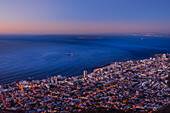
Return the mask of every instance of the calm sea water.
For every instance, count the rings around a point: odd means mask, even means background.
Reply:
[[[28,35],[20,36],[22,35],[17,36],[7,35],[1,35],[0,38],[0,83],[2,84],[11,82],[15,81],[24,80],[28,79],[28,77],[32,77],[34,79],[41,79],[60,74],[66,76],[81,75],[85,69],[91,72],[94,68],[101,67],[108,64],[119,61],[134,60],[149,58],[150,57],[157,53],[170,53],[170,38],[156,37],[149,37],[117,36],[92,36],[94,37],[98,37],[97,39],[81,38],[77,35],[44,35],[38,36]],[[66,56],[67,53],[73,53],[73,56]]]

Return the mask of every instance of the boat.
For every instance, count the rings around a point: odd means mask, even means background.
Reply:
[[[73,56],[73,53],[66,53],[66,56]]]

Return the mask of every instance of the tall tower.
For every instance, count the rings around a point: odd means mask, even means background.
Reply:
[[[86,78],[87,76],[87,71],[85,69],[83,72],[83,77]]]

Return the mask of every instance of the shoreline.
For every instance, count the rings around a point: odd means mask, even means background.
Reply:
[[[31,78],[33,79],[29,79],[29,77],[28,78],[20,80],[12,81],[14,82],[9,82],[2,84],[0,82],[0,85],[5,85],[12,84],[18,82],[26,81],[35,80],[39,80],[48,79],[55,76],[60,75],[64,77],[76,77],[83,76],[83,72],[82,70],[82,74],[78,75],[79,74],[75,75],[71,76],[73,75],[68,76],[66,75],[63,76],[62,74],[50,75],[46,75],[46,77],[34,79],[34,77],[30,77]],[[92,68],[88,68],[84,70],[91,70],[87,72],[89,73],[88,74],[94,73],[92,72],[95,70],[101,68],[106,67],[110,65],[115,63],[115,62],[119,63],[120,62],[132,61],[136,61],[141,60],[148,59],[149,57],[147,58],[140,59],[132,60],[134,59],[128,60],[122,60],[108,63],[104,65],[96,66]],[[151,56],[150,57],[155,58],[157,57],[155,55],[157,54],[155,54]],[[50,77],[47,77],[48,76]]]
[[[38,112],[43,111],[48,111],[79,112],[90,109],[93,110],[100,108],[114,109],[126,111],[142,111],[146,111],[150,112],[158,110],[169,104],[168,95],[169,87],[167,86],[168,82],[168,69],[169,63],[168,65],[170,54],[161,54],[157,56],[156,54],[157,58],[153,58],[133,61],[132,60],[121,62],[116,62],[106,66],[99,68],[95,69],[92,73],[87,74],[85,70],[83,76],[77,76],[67,77],[59,75],[51,77],[47,79],[38,80],[22,81],[17,82],[6,85],[2,85],[0,88],[0,104],[1,110],[18,110],[29,111],[32,109],[31,105],[37,105],[33,107],[34,111]],[[44,108],[37,108],[36,106],[40,104]],[[9,100],[15,100],[15,104],[9,104],[12,102]],[[62,106],[59,106],[61,102]]]
[[[57,76],[61,76],[66,78],[73,77],[83,77],[83,73],[82,75],[66,76],[63,76],[59,74],[55,75],[51,75],[51,76],[40,79],[29,79],[29,77],[26,79],[21,80],[17,81],[15,81],[3,84],[0,84],[0,86],[12,84],[19,82],[28,81],[44,80],[50,79],[52,77]],[[104,68],[111,65],[115,63],[122,63],[128,61],[126,60],[122,61],[118,61],[106,64],[107,65],[103,65],[92,68],[87,69],[87,70],[91,70],[89,74],[88,72],[88,75],[93,74],[95,70],[97,70],[103,68]],[[159,57],[156,55],[163,55],[161,54],[155,54],[149,58],[154,58]],[[144,60],[148,58],[143,58],[145,59],[133,60],[127,60],[130,61],[135,61]],[[165,53],[168,54],[170,53]]]
[[[64,37],[57,36],[45,37],[47,36],[42,37],[40,36],[36,38],[34,37],[14,37],[4,37],[4,39],[0,41],[5,41],[4,46],[5,46],[4,50],[2,46],[0,50],[2,54],[0,55],[1,59],[0,72],[0,85],[18,81],[25,80],[29,77],[36,80],[46,79],[53,76],[60,74],[64,76],[75,76],[82,75],[83,70],[88,70],[88,73],[92,72],[94,69],[102,67],[110,64],[116,62],[120,62],[130,60],[136,60],[145,59],[151,57],[156,53],[165,53],[170,52],[169,47],[167,43],[169,40],[162,38],[153,38],[151,39],[146,37],[146,40],[141,40],[140,37],[127,37],[123,36],[117,37],[103,36],[101,40],[80,40],[76,39],[80,36],[62,36]],[[66,57],[65,53],[74,53],[74,57]],[[6,49],[10,40],[13,45]],[[88,54],[82,51],[80,51],[85,49],[89,50]],[[148,41],[155,42],[152,44],[146,42]],[[91,37],[101,37],[99,36],[88,36]],[[61,53],[56,52],[61,50]],[[68,45],[71,48],[67,48]],[[87,57],[83,56],[87,54]],[[88,37],[87,35],[83,37]],[[58,43],[59,45],[54,44]],[[24,43],[22,44],[22,40]]]

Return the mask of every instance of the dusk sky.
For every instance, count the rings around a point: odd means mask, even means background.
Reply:
[[[85,34],[108,33],[118,33],[141,32],[151,32],[170,33],[170,0],[0,0],[0,34]]]

